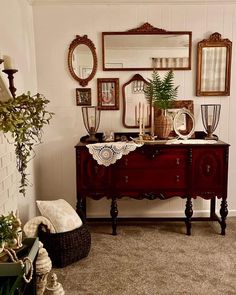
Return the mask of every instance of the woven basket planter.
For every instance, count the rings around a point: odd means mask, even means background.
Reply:
[[[50,258],[51,258],[53,267],[64,267],[85,257],[88,255],[91,247],[91,236],[85,223],[81,227],[71,231],[60,233],[52,233],[44,232],[41,225],[39,226],[38,231],[38,235],[39,239],[44,245],[48,253]]]
[[[155,113],[154,122],[154,134],[157,135],[158,138],[163,139],[167,139],[172,129],[173,124],[172,120],[170,116],[166,114],[165,116],[164,111],[161,111],[161,114],[157,115],[157,117]]]

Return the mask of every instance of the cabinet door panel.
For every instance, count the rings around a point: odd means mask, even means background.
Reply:
[[[78,156],[80,164],[77,179],[78,185],[80,185],[82,189],[87,189],[100,190],[107,189],[110,187],[111,183],[111,177],[110,168],[102,165],[99,165],[87,151],[81,151]]]
[[[192,187],[198,190],[216,191],[222,190],[226,178],[227,172],[225,166],[225,150],[221,148],[209,149],[200,148],[196,148],[193,152]]]

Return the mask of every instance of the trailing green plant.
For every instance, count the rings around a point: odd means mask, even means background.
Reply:
[[[165,75],[163,79],[162,80],[159,74],[159,73],[154,70],[152,74],[152,79],[148,79],[148,83],[145,87],[144,91],[146,99],[150,102],[155,106],[161,109],[166,109],[170,108],[172,101],[177,97],[178,91],[178,87],[180,86],[175,87],[173,82],[174,78],[174,74],[172,70],[168,71]]]
[[[42,134],[42,129],[45,124],[48,124],[54,113],[46,111],[46,107],[49,102],[42,94],[38,94],[31,96],[29,91],[27,94],[23,94],[4,102],[0,102],[0,129],[4,134],[10,132],[14,141],[17,169],[21,175],[19,192],[25,195],[26,189],[28,182],[26,170],[29,161],[35,154],[33,147],[36,144],[41,142]]]

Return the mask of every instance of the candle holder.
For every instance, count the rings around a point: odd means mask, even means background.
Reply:
[[[214,140],[218,140],[218,137],[212,133],[216,130],[219,121],[221,106],[220,104],[207,104],[205,105],[201,105],[201,112],[203,124],[205,129],[207,133],[207,135],[205,138],[205,139]]]
[[[14,74],[19,71],[15,69],[3,69],[5,70],[1,70],[8,75],[9,85],[9,89],[13,97],[14,99],[15,97],[15,95],[16,89],[14,85]]]
[[[137,120],[139,127],[139,139],[142,140],[145,134],[145,127],[144,129],[145,125],[144,123],[143,120],[144,122],[143,118],[138,118]]]
[[[98,138],[95,136],[99,126],[100,122],[100,118],[101,110],[94,106],[83,106],[82,109],[83,121],[86,129],[89,134],[89,136],[86,140],[86,142],[98,142]]]

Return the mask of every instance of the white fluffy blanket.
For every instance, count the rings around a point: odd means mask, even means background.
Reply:
[[[23,230],[26,236],[30,238],[31,237],[37,237],[38,231],[38,227],[41,223],[42,224],[48,229],[50,233],[54,233],[56,232],[54,227],[50,221],[50,220],[43,216],[37,216],[31,219],[24,225]]]

